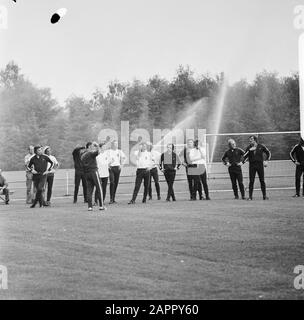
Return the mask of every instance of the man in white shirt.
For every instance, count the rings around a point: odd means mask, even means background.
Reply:
[[[99,144],[99,154],[96,158],[98,170],[98,174],[100,179],[100,182],[101,186],[103,203],[104,203],[106,195],[106,191],[108,182],[109,174],[109,167],[111,160],[109,152],[109,150],[106,150],[107,146],[106,142],[103,142]],[[98,201],[98,196],[96,190],[95,192],[95,203],[99,202]]]
[[[110,204],[116,203],[115,198],[118,185],[121,172],[121,168],[124,164],[126,160],[126,157],[122,150],[118,150],[118,141],[114,140],[111,145],[111,149],[109,149],[110,163],[109,171],[110,187]]]
[[[160,200],[161,200],[160,191],[159,179],[158,170],[158,166],[160,162],[161,153],[160,153],[154,149],[153,148],[153,144],[150,142],[147,143],[148,147],[148,150],[151,154],[152,163],[151,164],[150,176],[149,193],[149,200],[152,200],[152,177],[154,181],[157,194],[157,199]]]
[[[44,148],[44,152],[46,156],[47,155],[53,163],[53,167],[49,173],[47,175],[46,183],[44,193],[46,190],[47,187],[47,201],[45,202],[45,206],[50,206],[51,204],[51,199],[53,186],[54,178],[55,171],[59,168],[59,164],[55,156],[51,155],[51,149],[48,145]],[[51,165],[49,163],[47,169],[49,169]],[[44,196],[43,199],[45,199]]]
[[[33,157],[34,153],[34,146],[30,145],[28,149],[28,154],[25,156],[24,160],[26,171],[26,204],[32,204],[32,202],[34,198],[34,189],[32,192],[33,179],[33,175],[27,168],[28,165],[31,158]]]
[[[131,201],[127,204],[135,204],[136,198],[140,189],[142,181],[143,179],[144,181],[144,191],[142,203],[146,203],[146,200],[148,192],[150,181],[150,172],[152,160],[151,152],[148,152],[146,143],[141,143],[139,146],[139,150],[134,152],[137,160],[137,167],[136,176],[135,187],[133,193],[133,195]]]
[[[198,184],[198,190],[200,199],[203,199],[202,192],[202,185],[204,190],[204,191],[206,198],[204,199],[209,200],[210,200],[208,183],[207,182],[207,174],[206,167],[207,169],[206,154],[206,149],[202,144],[200,141],[196,140],[195,143],[201,154],[202,158],[197,162],[198,166],[198,167],[202,169],[202,174],[201,172],[200,177],[201,183]]]

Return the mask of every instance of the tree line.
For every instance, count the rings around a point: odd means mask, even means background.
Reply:
[[[207,129],[207,132],[214,132],[214,122],[218,100],[224,80],[224,73],[213,76],[209,74],[196,75],[189,67],[181,66],[177,69],[175,77],[169,81],[156,75],[144,82],[138,80],[128,83],[116,81],[110,82],[105,92],[100,89],[95,90],[89,99],[72,94],[61,106],[53,97],[50,88],[41,88],[36,86],[22,74],[19,66],[14,62],[10,62],[0,72],[0,167],[4,170],[23,170],[23,159],[29,144],[50,145],[63,168],[73,168],[71,153],[76,145],[84,145],[85,141],[96,140],[101,128],[111,128],[120,132],[120,120],[130,121],[130,130],[137,128],[144,128],[152,132],[152,128],[171,129],[181,119],[191,104],[203,98],[207,101],[205,107],[196,111],[192,125],[194,129],[199,128]],[[227,92],[224,102],[223,114],[220,129],[221,133],[230,132],[300,131],[299,114],[299,78],[297,73],[281,78],[277,73],[265,71],[256,75],[255,79],[250,83],[244,79],[232,84],[228,84]],[[264,138],[262,142],[268,143],[275,159],[286,159],[291,146],[297,142],[298,136],[281,135]],[[214,161],[218,161],[226,146],[227,137],[218,140]],[[239,138],[239,142],[243,145],[247,142]]]

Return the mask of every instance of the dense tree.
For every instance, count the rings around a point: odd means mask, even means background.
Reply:
[[[152,128],[171,129],[181,121],[185,121],[190,128],[206,128],[208,132],[213,132],[215,127],[215,117],[224,80],[224,73],[213,77],[208,74],[198,76],[188,67],[180,66],[174,78],[170,81],[155,75],[146,82],[136,80],[131,83],[111,82],[106,90],[96,89],[89,100],[78,96],[70,96],[63,106],[59,106],[52,96],[50,89],[37,87],[23,76],[17,63],[11,62],[0,72],[0,167],[6,170],[23,169],[23,157],[29,144],[51,145],[62,166],[67,168],[72,166],[71,152],[77,144],[82,145],[89,140],[96,140],[101,129],[110,128],[120,133],[121,120],[130,121],[130,129],[143,128],[152,132]],[[299,131],[299,78],[297,73],[281,78],[275,73],[263,72],[258,74],[251,84],[244,79],[227,86],[220,131],[224,133],[275,131]],[[274,158],[286,159],[290,148],[299,138],[295,135],[261,137],[263,142],[267,143],[273,151]],[[219,160],[220,155],[226,147],[227,137],[218,139],[214,160]],[[244,147],[247,143],[248,137],[237,137],[237,141]]]

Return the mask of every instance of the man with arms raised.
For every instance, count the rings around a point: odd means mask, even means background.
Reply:
[[[86,147],[81,147],[77,146],[73,151],[72,154],[74,162],[75,173],[74,192],[74,204],[77,203],[78,193],[80,184],[80,180],[82,182],[83,194],[85,204],[87,201],[87,185],[85,177],[84,169],[83,165],[81,161],[81,155],[86,151]],[[88,145],[87,148],[89,147]]]
[[[96,189],[97,195],[97,199],[99,203],[99,210],[106,210],[103,204],[102,195],[102,190],[99,177],[98,170],[97,161],[96,159],[99,154],[99,146],[95,141],[91,144],[86,144],[90,146],[89,147],[86,152],[82,154],[81,158],[84,168],[85,175],[87,183],[87,192],[88,208],[89,212],[93,210],[93,205],[92,201],[94,186]]]

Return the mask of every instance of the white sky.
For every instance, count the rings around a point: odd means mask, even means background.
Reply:
[[[282,0],[122,0],[17,0],[16,4],[11,0],[0,0],[0,5],[5,5],[8,9],[8,30],[0,30],[0,68],[11,60],[17,62],[26,76],[37,85],[50,87],[54,95],[61,103],[73,93],[87,97],[98,87],[105,89],[110,80],[131,81],[135,78],[145,80],[156,74],[171,79],[179,65],[190,65],[197,74],[226,72],[231,82],[244,78],[251,80],[256,73],[265,69],[285,75],[298,70],[298,40],[299,32],[293,28],[293,10],[295,5],[304,3],[304,1]],[[68,9],[67,15],[57,24],[53,25],[49,22],[52,14],[62,6]]]

